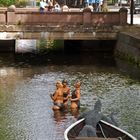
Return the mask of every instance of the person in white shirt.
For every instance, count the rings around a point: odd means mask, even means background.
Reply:
[[[40,12],[43,13],[45,9],[48,5],[44,0],[40,0]]]
[[[61,8],[59,4],[57,3],[59,2],[55,2],[54,9],[54,11],[59,12],[61,11]]]
[[[89,8],[90,8],[93,13],[93,7],[91,3],[90,3],[88,7]]]

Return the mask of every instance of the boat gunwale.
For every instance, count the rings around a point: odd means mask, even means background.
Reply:
[[[79,120],[72,124],[65,130],[64,135],[65,140],[69,140],[68,136],[68,132],[75,126],[81,122],[85,120],[85,118],[83,118]]]
[[[131,140],[138,140],[136,138],[126,131],[114,125],[107,122],[103,120],[101,120],[99,121],[107,125],[112,127],[112,128],[116,129],[121,132],[125,134],[131,138],[133,139]]]
[[[123,130],[120,128],[107,122],[103,120],[100,120],[100,122],[105,124],[121,132],[129,137],[133,140],[137,140],[137,138],[136,138],[129,133],[124,130]],[[69,140],[68,136],[68,132],[75,126],[81,122],[85,120],[85,118],[83,118],[79,120],[72,124],[65,130],[64,135],[65,140]]]

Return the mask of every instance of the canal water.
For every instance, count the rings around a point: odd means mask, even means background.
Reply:
[[[78,54],[73,55],[71,54],[67,54],[41,55],[38,54],[34,55],[27,55],[23,54],[19,55],[4,53],[0,54],[0,140],[64,140],[63,134],[66,128],[75,121],[77,116],[86,109],[92,109],[96,101],[100,98],[102,105],[102,111],[106,116],[114,112],[114,117],[120,128],[124,129],[139,139],[140,137],[140,82],[134,78],[139,77],[138,69],[137,74],[133,79],[132,71],[135,70],[130,68],[120,61],[113,58],[113,56],[106,53]],[[73,89],[73,83],[77,80],[81,80],[81,107],[79,112],[71,112],[69,109],[63,112],[55,112],[51,109],[53,104],[49,94],[54,92],[56,80],[61,80],[65,78],[68,81],[72,92]]]

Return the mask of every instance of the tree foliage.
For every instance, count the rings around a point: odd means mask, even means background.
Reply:
[[[16,3],[17,0],[0,0],[0,6],[9,6]]]
[[[6,7],[11,5],[20,6],[25,6],[27,4],[27,0],[0,0],[0,7]]]

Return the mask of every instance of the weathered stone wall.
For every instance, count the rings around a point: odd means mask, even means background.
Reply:
[[[139,33],[138,31],[135,35],[134,31],[133,33],[126,32],[122,32],[118,34],[118,39],[115,51],[115,54],[121,58],[121,59],[125,59],[126,61],[130,61],[129,62],[137,65],[140,66],[140,36],[138,35]]]

